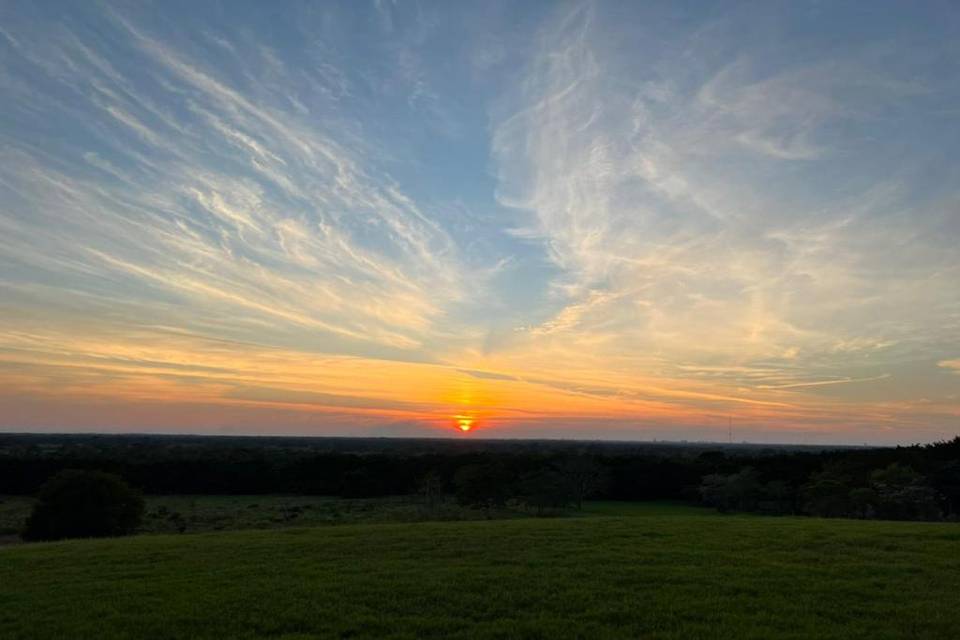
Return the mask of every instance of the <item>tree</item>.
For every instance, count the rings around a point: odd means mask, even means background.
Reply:
[[[852,515],[861,519],[870,519],[876,517],[877,492],[872,487],[858,487],[851,490],[849,494],[850,505],[852,509]]]
[[[729,493],[727,489],[728,479],[728,475],[718,474],[710,474],[703,477],[699,492],[702,500],[704,504],[711,506],[724,513],[731,509],[731,502]]]
[[[140,494],[115,475],[98,471],[64,470],[47,481],[40,490],[38,499],[22,533],[23,539],[29,541],[74,538],[121,536],[133,533],[141,521],[144,509],[144,501]]]
[[[810,479],[801,489],[805,510],[812,515],[823,517],[843,517],[853,514],[853,506],[850,495],[854,483],[847,472],[838,464],[827,464],[824,469],[811,475]]]
[[[941,513],[938,505],[939,497],[935,490],[928,486],[924,477],[912,468],[898,463],[893,463],[885,468],[875,471],[871,475],[872,487],[876,494],[876,513],[879,518],[898,520],[939,520]]]
[[[560,463],[559,470],[566,480],[572,493],[573,500],[577,510],[581,510],[583,500],[603,489],[609,481],[609,474],[606,468],[590,458],[582,456],[568,458]]]
[[[459,468],[455,474],[454,481],[457,501],[462,505],[481,507],[488,515],[493,508],[503,506],[510,496],[511,488],[511,477],[499,464],[470,464]]]
[[[547,509],[563,509],[569,505],[575,500],[576,490],[568,477],[553,469],[541,469],[525,476],[520,483],[521,497],[528,506],[535,508],[538,516],[542,516]]]
[[[739,472],[729,475],[713,474],[704,476],[700,489],[700,494],[704,503],[715,507],[722,512],[735,510],[746,511],[752,511],[757,509],[761,499],[763,487],[760,481],[759,473],[751,467],[744,467]]]
[[[935,489],[943,496],[944,511],[948,517],[955,518],[960,515],[960,460],[951,460],[940,465],[931,478]],[[960,442],[959,437],[956,442]]]
[[[781,480],[774,480],[763,485],[761,492],[761,497],[758,507],[761,512],[773,514],[786,514],[793,513],[794,507],[794,500],[795,494],[789,484]]]
[[[358,467],[343,474],[340,496],[346,498],[371,498],[386,495],[390,492],[388,487],[389,477],[378,467],[371,465],[364,467]]]
[[[436,471],[432,471],[421,479],[418,486],[418,494],[424,501],[429,510],[433,511],[441,501],[443,497],[444,485],[443,480]]]

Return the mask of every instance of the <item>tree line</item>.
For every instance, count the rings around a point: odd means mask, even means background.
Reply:
[[[869,458],[849,456],[827,458],[819,468],[808,475],[793,479],[785,479],[770,471],[763,472],[752,466],[744,466],[732,473],[716,473],[705,476],[699,488],[700,497],[704,503],[724,512],[736,511],[757,513],[897,520],[960,520],[960,438],[927,449],[903,452],[902,459],[879,465]]]
[[[288,494],[333,495],[354,498],[420,494],[428,502],[450,494],[461,503],[490,510],[513,500],[539,513],[578,505],[585,499],[698,501],[725,511],[889,519],[957,519],[960,514],[960,438],[929,445],[889,448],[824,448],[657,444],[645,443],[498,442],[386,441],[335,439],[126,437],[120,436],[7,436],[0,436],[0,494],[35,494],[46,481],[63,470],[94,470],[114,474],[139,491],[149,494]]]

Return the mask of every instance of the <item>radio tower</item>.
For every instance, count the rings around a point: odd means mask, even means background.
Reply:
[[[732,445],[732,416],[728,416],[728,444]]]

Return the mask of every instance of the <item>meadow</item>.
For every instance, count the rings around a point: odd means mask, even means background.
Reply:
[[[417,496],[396,496],[361,499],[350,499],[330,496],[258,495],[162,495],[145,497],[145,513],[137,532],[141,534],[176,533],[191,533],[255,529],[272,529],[299,526],[319,526],[364,523],[417,522],[428,520],[467,520],[520,517],[527,515],[518,509],[502,508],[485,511],[461,506],[449,497],[428,509]],[[35,500],[27,496],[0,496],[0,545],[18,543],[20,532]]]
[[[960,528],[955,524],[918,523],[730,515],[670,504],[589,503],[580,517],[344,525],[70,541],[11,546],[0,550],[0,637],[11,638],[442,638],[956,638],[960,624]]]

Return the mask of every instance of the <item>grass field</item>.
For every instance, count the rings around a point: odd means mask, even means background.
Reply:
[[[367,523],[414,522],[429,520],[469,520],[518,517],[526,515],[515,510],[503,509],[488,513],[459,506],[450,499],[430,510],[418,498],[409,496],[363,499],[312,496],[256,495],[175,495],[171,496],[145,496],[146,506],[140,533],[178,533],[181,527],[187,533],[240,530]],[[0,545],[19,542],[18,535],[33,505],[33,498],[21,496],[0,496]]]
[[[350,524],[517,518],[530,515],[521,511],[504,508],[491,513],[458,506],[450,499],[433,509],[427,509],[418,498],[408,496],[365,499],[348,499],[333,497],[266,495],[173,495],[169,496],[146,496],[145,514],[139,533],[177,533],[181,522],[186,533]],[[569,511],[567,516],[630,515],[635,511],[643,515],[690,514],[689,504],[602,502],[588,502],[581,512]],[[19,534],[35,500],[24,496],[0,496],[0,545],[19,542]],[[711,511],[693,508],[695,512],[703,514]]]
[[[371,524],[188,535],[161,535],[14,546],[0,549],[0,637],[5,638],[474,638],[956,638],[960,629],[960,529],[957,525],[727,516],[671,505],[625,505],[588,504],[586,517],[402,524]]]

